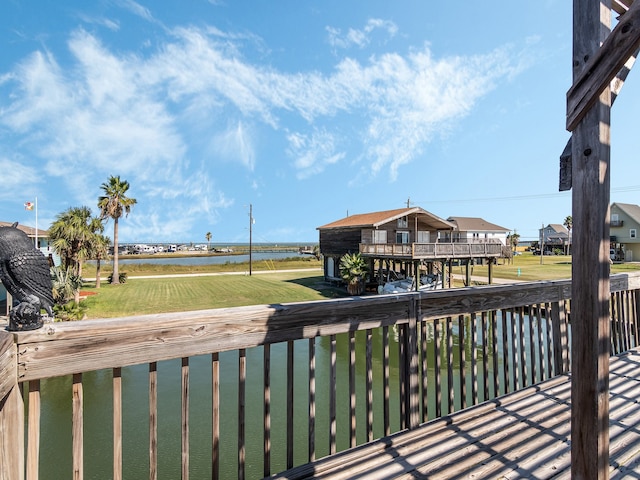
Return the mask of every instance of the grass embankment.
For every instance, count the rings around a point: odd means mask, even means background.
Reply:
[[[83,302],[88,307],[87,318],[102,318],[240,306],[317,300],[347,295],[343,291],[325,284],[321,272],[321,262],[314,259],[298,259],[286,261],[255,262],[252,266],[253,275],[248,275],[249,263],[191,266],[157,265],[143,264],[125,266],[129,278],[125,284],[113,286],[103,281],[100,289],[96,289],[93,281],[86,283],[82,291],[98,294],[88,296]],[[258,273],[273,269],[280,270],[300,270],[296,272],[280,272]],[[85,278],[95,275],[95,271],[84,269]],[[137,278],[135,277],[159,274],[159,278]],[[198,276],[170,276],[178,274],[205,274]],[[317,273],[304,270],[317,267]],[[224,274],[233,272],[245,274]]]
[[[227,262],[220,264],[186,265],[158,264],[154,263],[119,264],[120,273],[126,272],[129,277],[133,276],[186,274],[205,273],[238,272],[249,272],[249,262]],[[251,265],[253,271],[263,271],[289,269],[322,268],[322,262],[310,256],[308,257],[295,257],[273,260],[265,260],[253,261]],[[83,265],[83,278],[96,278],[96,265],[87,263]],[[101,268],[101,277],[106,278],[112,271],[112,264],[103,264]],[[144,257],[140,256],[131,256],[119,257],[123,259],[134,258],[134,259],[159,258],[158,255]],[[167,255],[163,258],[175,258],[174,257]],[[177,255],[177,257],[185,257],[185,255]]]
[[[528,252],[521,255],[514,256],[512,261],[508,262],[503,259],[499,259],[498,264],[493,266],[493,278],[499,278],[526,281],[555,280],[571,278],[571,268],[572,256],[543,256],[541,261],[541,256],[535,256]],[[611,264],[611,274],[640,270],[640,265],[633,263]],[[473,266],[471,271],[472,275],[487,278],[488,274],[488,266]],[[465,275],[465,266],[453,267],[453,273],[459,275]]]
[[[252,267],[253,271],[317,268],[318,273],[308,271],[259,273],[254,275],[222,275],[141,279],[134,276],[198,273],[248,272],[248,263],[198,266],[127,265],[124,270],[130,277],[126,284],[114,286],[103,283],[101,289],[95,289],[93,282],[88,282],[82,290],[99,293],[90,296],[84,301],[88,307],[87,318],[100,318],[252,305],[308,301],[347,296],[345,289],[332,287],[324,283],[321,273],[321,262],[313,259],[267,262],[256,262]],[[571,256],[545,256],[540,263],[540,257],[527,253],[515,257],[511,263],[500,261],[494,268],[493,277],[525,281],[566,279],[571,277]],[[639,270],[639,264],[615,264],[611,266],[611,274]],[[487,266],[474,266],[472,272],[474,276],[487,278]],[[452,274],[465,274],[465,267],[454,267]],[[85,269],[85,278],[92,274]]]

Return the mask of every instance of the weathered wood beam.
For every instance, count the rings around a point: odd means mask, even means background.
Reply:
[[[621,17],[620,21],[598,50],[579,59],[574,56],[574,70],[577,64],[580,68],[580,72],[574,80],[573,86],[569,90],[567,94],[567,130],[573,131],[585,115],[596,102],[603,91],[610,86],[611,82],[627,61],[640,46],[640,2],[634,2],[626,13]],[[610,15],[610,8],[607,13]]]
[[[560,157],[560,170],[559,191],[567,191],[571,189],[572,185],[572,177],[571,173],[572,163],[572,157],[571,153],[572,147],[572,141],[570,137]],[[634,53],[627,61],[622,69],[618,73],[611,83],[611,104],[613,105],[623,87],[624,83],[640,52],[637,48]]]
[[[610,0],[573,0],[573,58],[572,62],[574,83],[569,98],[584,101],[577,109],[568,108],[568,118],[573,118],[574,111],[580,111],[573,129],[572,148],[572,204],[573,234],[571,328],[572,411],[571,416],[571,476],[578,479],[607,479],[609,471],[609,360],[610,339],[609,306],[610,271],[609,254],[610,140],[610,83],[632,52],[625,54],[623,63],[608,62],[608,56],[620,57],[620,32],[624,33],[622,43],[629,32],[640,33],[640,28],[626,28],[627,23],[620,24],[617,37],[612,39]],[[634,8],[634,15],[640,10]]]

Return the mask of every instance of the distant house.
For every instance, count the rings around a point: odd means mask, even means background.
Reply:
[[[569,242],[569,232],[566,227],[560,224],[550,224],[545,227],[539,229],[539,238],[544,250],[544,252],[552,252],[557,249],[559,249],[566,253]]]
[[[443,273],[445,263],[454,259],[495,258],[502,256],[507,230],[480,219],[466,219],[455,217],[469,227],[472,223],[475,228],[459,233],[457,224],[453,221],[443,219],[419,207],[413,207],[352,215],[317,228],[319,232],[319,247],[324,259],[324,277],[329,280],[339,279],[339,262],[341,257],[348,253],[360,253],[369,260],[370,272],[377,274],[380,282],[385,274],[388,278],[390,273],[396,273],[400,276],[416,276],[420,270],[430,273]]]
[[[455,229],[452,234],[454,242],[499,242],[504,245],[507,245],[507,236],[510,230],[487,221],[481,218],[473,217],[448,217],[447,220],[455,225]]]
[[[610,209],[610,246],[612,259],[628,261],[640,260],[640,206],[634,204],[618,203],[612,203]]]

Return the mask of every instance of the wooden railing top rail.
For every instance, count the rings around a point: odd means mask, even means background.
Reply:
[[[411,311],[418,311],[425,319],[510,308],[571,298],[571,280],[555,281],[476,287],[298,303],[254,306],[94,320],[48,324],[39,330],[14,334],[18,358],[18,380],[23,381],[124,366],[253,347],[266,344],[341,333],[407,322]],[[640,272],[636,274],[620,274],[611,277],[611,292],[640,288]]]

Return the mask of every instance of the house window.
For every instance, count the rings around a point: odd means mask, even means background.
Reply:
[[[373,243],[376,244],[386,244],[387,242],[387,231],[385,230],[377,230],[373,231]]]
[[[396,232],[396,243],[401,244],[408,244],[409,242],[409,232],[407,231],[400,231]]]
[[[406,215],[405,217],[399,218],[397,221],[397,227],[400,228],[408,228],[408,218]]]
[[[631,239],[635,239],[637,237],[637,233],[636,229],[630,229],[630,237]]]

